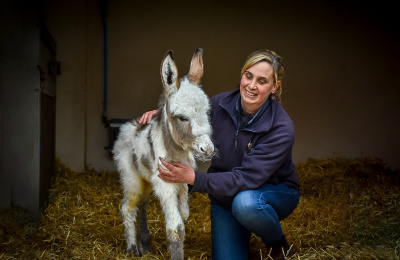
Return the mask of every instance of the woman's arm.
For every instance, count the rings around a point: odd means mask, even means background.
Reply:
[[[214,196],[233,196],[243,190],[255,189],[268,181],[272,184],[284,183],[288,177],[294,173],[294,166],[291,160],[291,149],[294,141],[290,133],[268,138],[264,138],[244,156],[241,164],[228,171],[220,171],[213,169],[208,174],[201,172],[196,172],[195,181],[190,192],[197,192],[208,193]]]

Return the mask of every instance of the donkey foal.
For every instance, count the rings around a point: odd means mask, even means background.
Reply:
[[[158,113],[148,125],[140,125],[135,121],[129,122],[121,126],[120,133],[113,150],[114,159],[119,172],[124,196],[121,204],[121,213],[125,230],[125,237],[127,245],[127,252],[139,257],[151,251],[150,242],[150,235],[147,224],[146,207],[151,192],[153,191],[160,201],[165,218],[168,247],[172,259],[183,259],[183,244],[185,236],[185,230],[184,223],[189,216],[188,195],[187,184],[177,183],[166,183],[158,177],[158,164],[162,165],[158,158],[164,158],[168,161],[179,161],[187,163],[194,169],[196,168],[196,160],[209,161],[214,153],[214,147],[211,141],[211,128],[208,116],[210,106],[208,98],[201,88],[200,83],[203,73],[202,49],[197,49],[193,56],[188,74],[179,81],[178,70],[174,61],[172,51],[168,51],[161,64],[161,76],[164,92],[160,99]]]

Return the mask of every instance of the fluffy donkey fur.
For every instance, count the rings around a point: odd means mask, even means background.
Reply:
[[[124,195],[121,207],[121,213],[125,230],[125,237],[127,245],[127,252],[140,256],[150,251],[150,235],[147,224],[146,207],[150,193],[153,191],[160,201],[166,224],[166,230],[168,245],[172,259],[183,259],[183,244],[185,236],[185,230],[184,223],[189,215],[187,184],[166,183],[158,177],[159,158],[164,158],[168,161],[180,161],[189,164],[192,168],[196,169],[196,160],[210,160],[214,152],[214,147],[211,141],[211,128],[208,116],[210,106],[208,98],[201,88],[200,83],[203,73],[202,49],[197,49],[193,56],[189,73],[179,81],[178,70],[175,64],[172,51],[168,51],[161,64],[161,76],[165,94],[161,96],[158,113],[148,125],[140,125],[135,121],[129,122],[121,126],[120,133],[113,150],[114,159],[121,177],[121,183]]]

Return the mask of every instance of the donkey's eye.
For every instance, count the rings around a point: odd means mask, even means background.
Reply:
[[[188,120],[188,118],[183,116],[178,116],[178,119],[183,122],[189,121]]]

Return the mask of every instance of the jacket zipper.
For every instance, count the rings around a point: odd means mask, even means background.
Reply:
[[[237,130],[236,133],[234,140],[235,138],[235,151],[237,151],[237,143],[239,130]]]
[[[235,153],[237,150],[237,146],[238,136],[240,129],[242,121],[240,116],[238,116],[238,123],[235,136],[234,140],[235,144]]]

